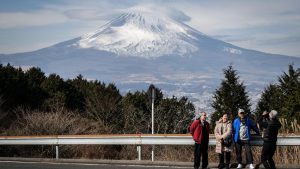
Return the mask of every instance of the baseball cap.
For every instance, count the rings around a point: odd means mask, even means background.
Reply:
[[[244,110],[240,108],[238,111],[238,113],[246,112]]]

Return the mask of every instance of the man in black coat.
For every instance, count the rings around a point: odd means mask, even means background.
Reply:
[[[261,156],[261,161],[266,169],[276,169],[275,164],[272,158],[275,153],[276,149],[276,146],[278,131],[281,127],[281,123],[279,122],[277,118],[278,112],[274,110],[273,109],[270,113],[264,112],[262,116],[259,118],[258,122],[260,126],[260,127],[264,129],[263,136],[263,146]]]

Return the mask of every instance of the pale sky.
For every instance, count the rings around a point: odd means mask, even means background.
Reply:
[[[75,38],[91,31],[94,31],[107,22],[129,9],[134,8],[151,7],[149,8],[162,11],[179,19],[186,24],[209,36],[231,43],[240,47],[271,53],[295,56],[300,56],[300,0],[189,0],[156,0],[152,1],[140,0],[37,0],[0,0],[0,54],[14,53],[31,51],[50,46],[57,43]]]

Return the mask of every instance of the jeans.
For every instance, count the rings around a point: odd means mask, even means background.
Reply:
[[[200,165],[200,164],[201,154],[202,156],[202,168],[207,168],[208,164],[208,143],[201,144],[195,143],[194,156],[194,169],[199,169]]]
[[[248,140],[237,140],[239,141],[235,143],[236,152],[237,160],[239,164],[242,164],[242,148],[244,147],[246,152],[247,164],[252,164],[253,162],[253,158],[251,150],[250,141]]]

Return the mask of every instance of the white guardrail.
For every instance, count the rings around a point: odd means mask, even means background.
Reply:
[[[141,146],[144,145],[195,145],[191,135],[187,134],[129,134],[122,135],[65,135],[43,136],[0,136],[0,145],[56,145],[56,157],[58,160],[59,149],[58,151],[58,146],[63,145],[136,145],[138,152],[138,159],[141,160]],[[278,136],[277,146],[300,146],[300,136]],[[253,140],[251,142],[252,145],[257,146],[261,146],[263,143],[261,136],[253,136]],[[216,140],[214,135],[210,135],[209,145],[216,145]]]

